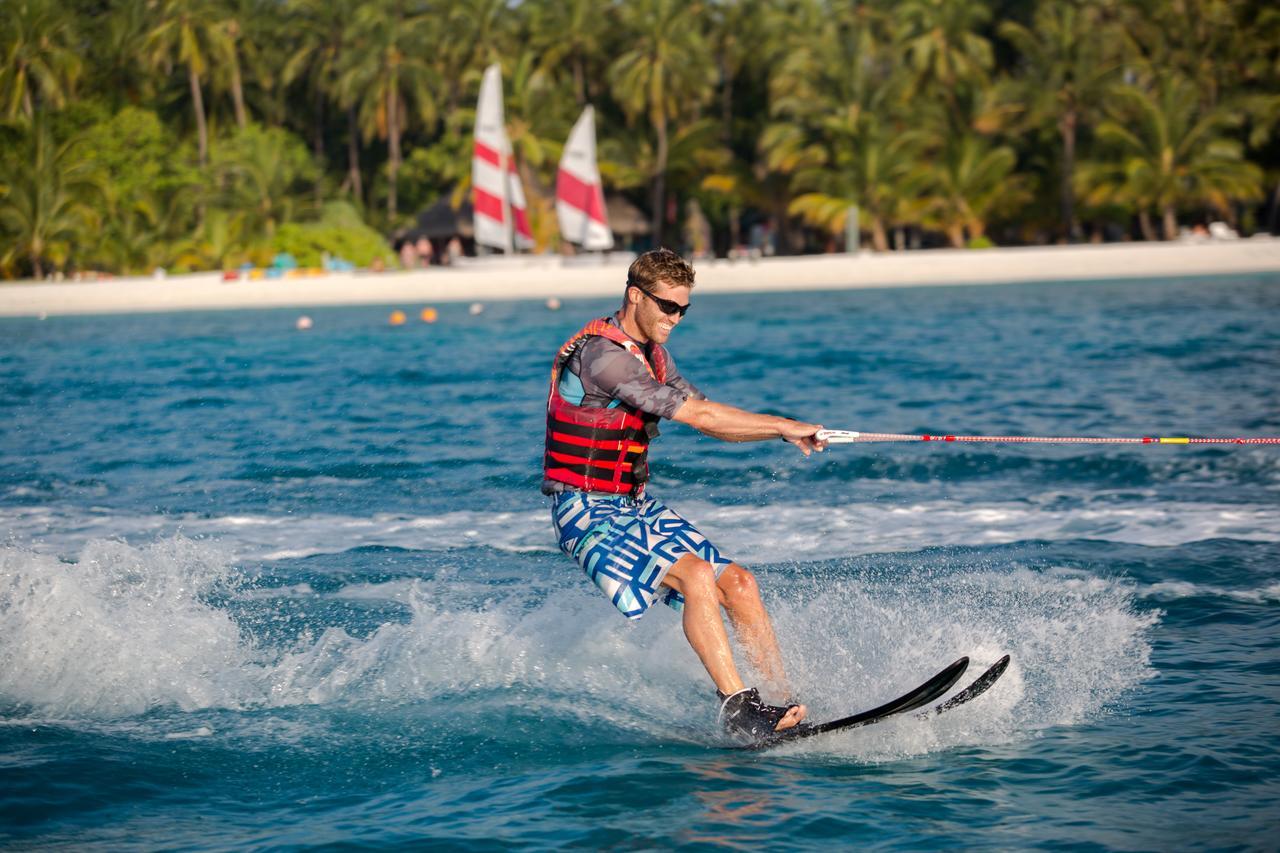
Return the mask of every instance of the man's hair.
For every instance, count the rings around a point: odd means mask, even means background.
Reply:
[[[661,247],[641,254],[630,266],[628,270],[627,286],[637,286],[649,292],[658,281],[663,280],[674,286],[694,287],[694,268],[677,253]]]

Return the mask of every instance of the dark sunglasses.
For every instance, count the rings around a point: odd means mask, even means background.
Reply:
[[[670,316],[678,315],[683,318],[690,306],[689,304],[682,304],[669,300],[658,297],[638,285],[632,284],[630,286],[635,288],[645,295],[649,297],[665,315]]]

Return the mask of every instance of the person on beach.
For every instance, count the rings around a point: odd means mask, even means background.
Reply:
[[[710,400],[680,374],[664,345],[689,308],[695,270],[678,254],[661,247],[640,255],[629,267],[622,308],[611,317],[591,321],[560,347],[553,364],[547,414],[543,491],[552,497],[552,517],[561,550],[573,557],[625,617],[638,620],[658,599],[681,612],[685,635],[714,683],[720,700],[720,722],[730,734],[755,740],[802,723],[806,708],[793,702],[774,632],[753,574],[721,554],[693,525],[646,491],[648,447],[662,418],[684,423],[711,437],[736,442],[782,438],[807,456],[826,447],[817,437],[820,425],[744,410]],[[770,695],[780,697],[782,705],[766,704],[757,688],[747,688],[734,663],[722,607]]]

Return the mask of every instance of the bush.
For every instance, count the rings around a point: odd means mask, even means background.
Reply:
[[[393,265],[394,257],[389,245],[382,235],[365,224],[352,206],[345,202],[330,202],[325,205],[322,217],[318,222],[303,223],[291,222],[280,226],[271,240],[271,253],[286,252],[292,255],[302,267],[321,267],[325,253],[333,257],[350,261],[358,267],[368,267],[375,257],[381,257],[386,265]]]

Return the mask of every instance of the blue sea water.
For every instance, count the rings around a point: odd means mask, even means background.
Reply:
[[[1273,849],[1280,820],[1280,447],[852,445],[806,459],[780,442],[728,446],[670,424],[654,450],[654,490],[760,578],[796,687],[816,718],[844,714],[888,700],[963,653],[982,666],[1010,653],[1011,670],[984,698],[932,721],[900,720],[753,755],[727,750],[716,734],[712,690],[671,611],[659,607],[637,623],[623,621],[554,547],[545,500],[537,491],[549,355],[583,320],[612,311],[614,299],[546,308],[536,301],[441,307],[439,323],[387,326],[388,307],[314,309],[314,329],[295,331],[296,310],[0,320],[0,847],[82,849],[364,847],[817,849],[826,847],[1056,849]],[[682,371],[714,399],[862,431],[1069,435],[1280,435],[1280,277],[1237,278],[750,295],[700,291],[670,347]]]

